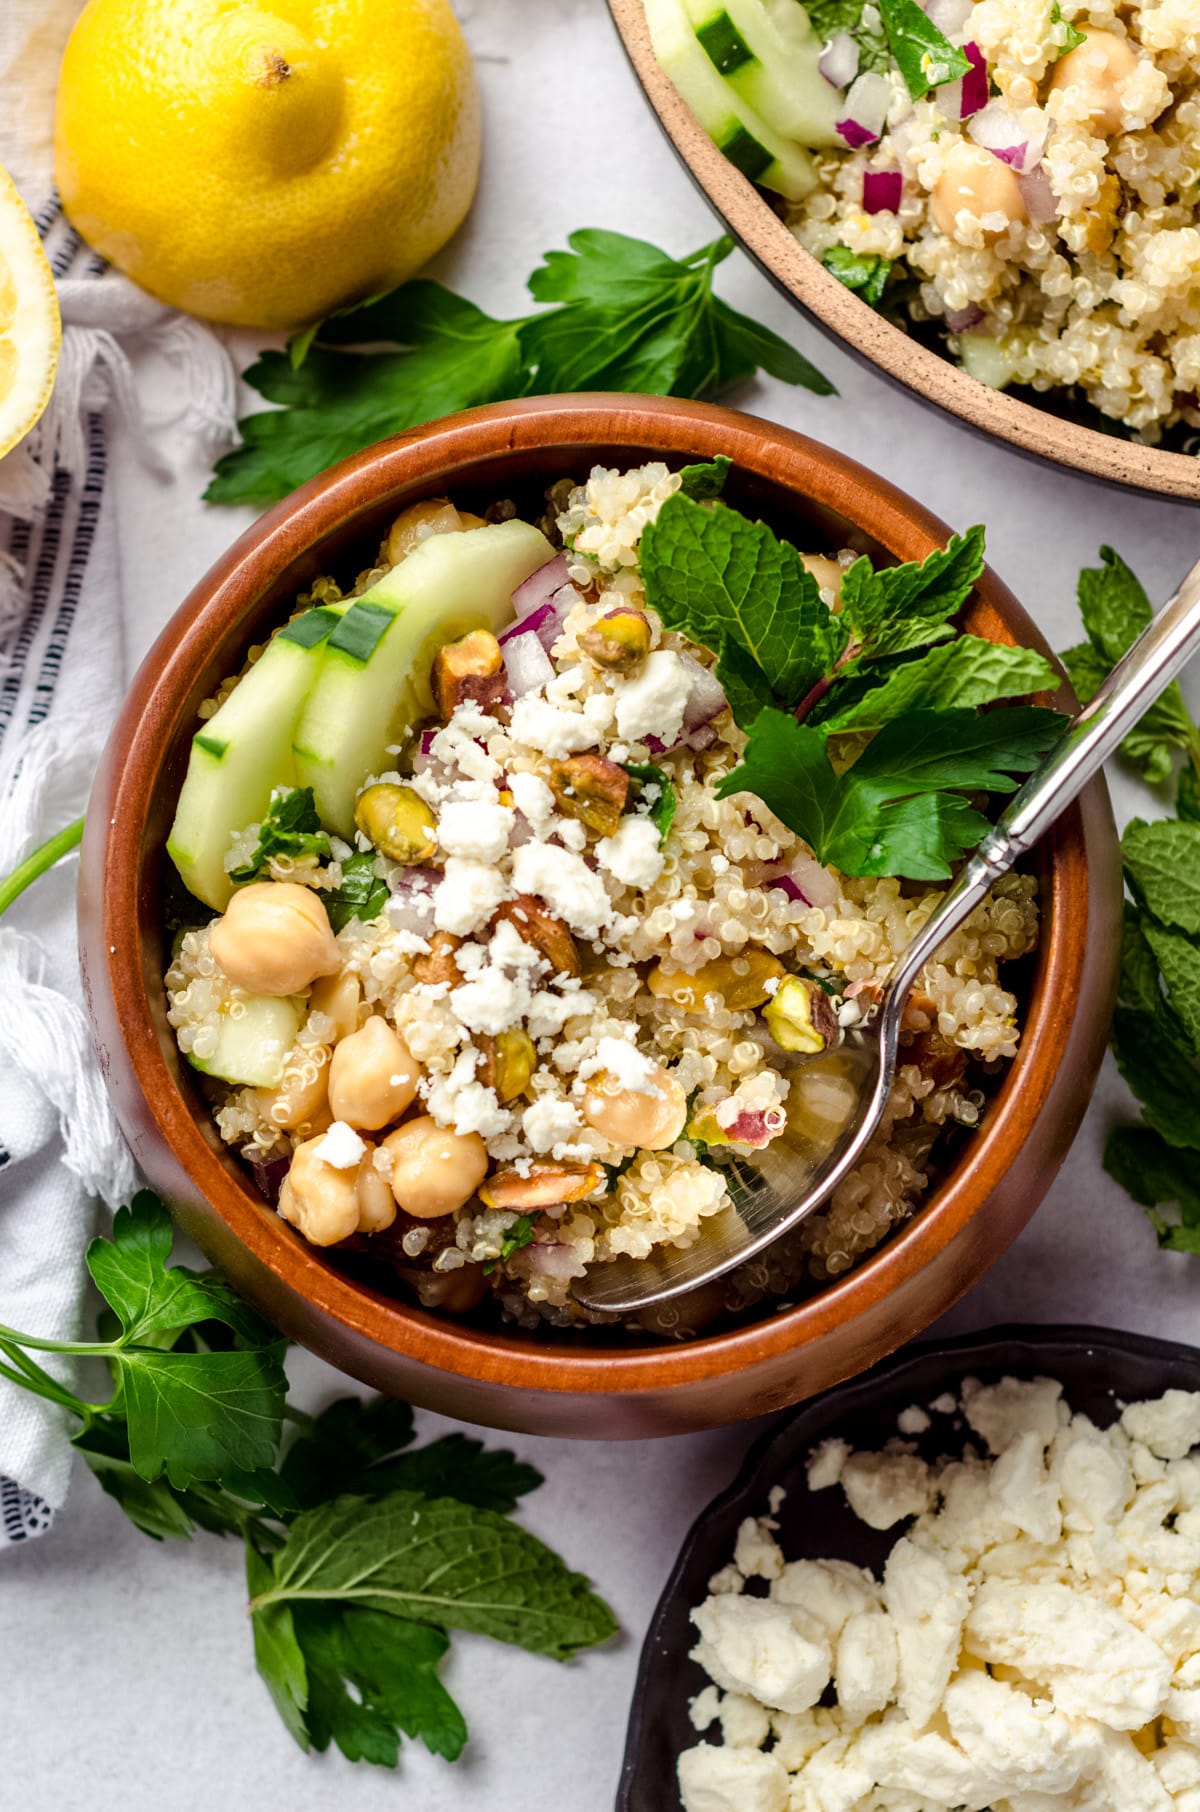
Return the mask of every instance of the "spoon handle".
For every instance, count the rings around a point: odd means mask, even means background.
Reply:
[[[1187,574],[1176,593],[1149,624],[1088,703],[1071,722],[1045,761],[1021,788],[968,861],[938,908],[905,952],[889,987],[889,1001],[899,1004],[927,960],[982,899],[996,879],[1008,872],[1063,812],[1200,647],[1200,566],[1198,562]]]

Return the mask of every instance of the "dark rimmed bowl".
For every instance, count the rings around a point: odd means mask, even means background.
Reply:
[[[180,1058],[166,1017],[162,899],[166,839],[199,705],[316,574],[369,565],[384,527],[404,504],[442,491],[475,502],[508,495],[533,499],[554,478],[604,464],[730,456],[729,499],[812,546],[852,546],[882,561],[921,559],[950,533],[934,516],[853,462],[787,430],[713,406],[654,398],[588,396],[491,405],[379,444],[312,481],[257,522],[194,589],[146,657],[107,745],[88,810],[80,882],[80,956],[97,1052],[117,1115],[148,1178],[176,1208],[182,1227],[283,1331],[365,1382],[463,1419],[546,1434],[621,1439],[708,1427],[781,1408],[861,1370],[929,1325],[1000,1256],[1034,1211],[1076,1134],[1103,1054],[1115,985],[1121,905],[1119,856],[1106,790],[1095,782],[1038,851],[1044,938],[1029,979],[1021,1050],[992,1101],[982,1131],[964,1144],[918,1215],[855,1271],[795,1306],[690,1343],[667,1345],[606,1335],[506,1333],[438,1317],[360,1283],[284,1225],[254,1188],[240,1160],[221,1142],[195,1078]],[[996,575],[985,570],[966,616],[975,634],[1050,650]]]
[[[655,59],[642,0],[606,0],[633,70],[678,158],[727,228],[777,287],[845,350],[911,391],[918,400],[935,405],[986,437],[1001,440],[1024,453],[1091,477],[1164,498],[1200,499],[1200,457],[1139,443],[991,388],[883,317],[844,286],[800,245],[761,193],[736,169],[708,136]]]
[[[786,1558],[841,1558],[880,1573],[900,1530],[873,1531],[852,1515],[838,1489],[809,1493],[805,1475],[806,1457],[821,1440],[837,1434],[858,1449],[876,1450],[897,1434],[897,1415],[912,1404],[924,1406],[971,1375],[988,1384],[1006,1375],[1057,1378],[1071,1407],[1105,1428],[1117,1418],[1119,1403],[1157,1397],[1169,1389],[1200,1390],[1200,1351],[1125,1332],[1085,1327],[1004,1326],[945,1342],[922,1344],[823,1396],[775,1425],[750,1451],[732,1484],[701,1513],[686,1538],[654,1614],[641,1655],[615,1812],[680,1812],[675,1765],[680,1751],[702,1739],[688,1720],[688,1701],[708,1683],[707,1674],[688,1655],[697,1638],[688,1615],[706,1597],[708,1580],[732,1558],[738,1528],[744,1517],[765,1515],[769,1490],[779,1484],[787,1493],[776,1512]],[[940,1415],[920,1445],[927,1459],[955,1450],[962,1436]]]

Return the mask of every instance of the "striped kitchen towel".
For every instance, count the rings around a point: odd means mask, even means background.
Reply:
[[[62,359],[50,408],[32,435],[0,463],[0,874],[7,874],[44,839],[79,815],[126,680],[116,528],[107,480],[106,421],[119,409],[136,432],[140,423],[128,348],[147,347],[179,368],[182,404],[172,430],[220,446],[231,438],[236,384],[228,357],[216,335],[144,295],[89,254],[52,200],[35,215],[59,288],[64,326]],[[60,1340],[78,1337],[85,1275],[83,1251],[95,1224],[97,1200],[113,1207],[135,1186],[132,1162],[112,1116],[90,1046],[76,959],[73,862],[66,862],[37,882],[5,915],[0,933],[0,1324]],[[71,1457],[66,1422],[58,1411],[0,1378],[0,1548],[43,1532],[66,1496]],[[146,457],[161,466],[142,435]]]

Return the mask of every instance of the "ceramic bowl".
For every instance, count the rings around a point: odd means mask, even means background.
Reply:
[[[1140,445],[1055,412],[1049,400],[1044,408],[990,388],[888,321],[853,294],[800,245],[759,190],[730,163],[704,131],[654,57],[641,0],[608,0],[610,11],[636,75],[681,162],[734,237],[780,289],[845,349],[913,392],[919,400],[936,405],[981,434],[1005,442],[1022,452],[1090,476],[1163,497],[1200,499],[1200,460],[1188,454]]]
[[[911,1405],[927,1405],[946,1391],[956,1396],[968,1375],[990,1385],[1005,1376],[1058,1379],[1071,1408],[1106,1428],[1116,1420],[1122,1403],[1155,1398],[1170,1390],[1200,1390],[1200,1354],[1194,1348],[1102,1328],[1008,1326],[942,1343],[921,1344],[847,1386],[835,1389],[777,1424],[754,1446],[732,1484],[701,1513],[686,1539],[656,1609],[643,1647],[615,1812],[681,1812],[675,1769],[679,1752],[700,1740],[688,1717],[688,1703],[707,1683],[707,1674],[689,1656],[697,1638],[689,1612],[706,1597],[708,1580],[732,1558],[738,1528],[745,1517],[763,1515],[772,1486],[783,1486],[778,1539],[788,1558],[838,1558],[879,1573],[901,1530],[873,1531],[850,1512],[840,1489],[808,1492],[806,1459],[823,1439],[838,1436],[862,1451],[876,1451],[896,1435],[898,1414]],[[962,1421],[938,1415],[918,1445],[929,1461],[962,1451]]]
[[[98,1055],[117,1114],[146,1176],[176,1208],[182,1226],[247,1296],[289,1335],[368,1383],[463,1419],[542,1433],[609,1438],[678,1432],[772,1411],[855,1373],[925,1328],[995,1260],[1032,1214],[1077,1131],[1103,1052],[1115,980],[1121,894],[1117,846],[1106,792],[1096,783],[1039,850],[1043,942],[1027,968],[1021,1050],[990,1105],[982,1131],[965,1143],[919,1214],[868,1261],[834,1284],[783,1312],[768,1304],[759,1321],[674,1346],[613,1334],[511,1333],[439,1317],[367,1287],[284,1225],[254,1188],[238,1157],[221,1142],[193,1074],[180,1059],[166,1017],[161,893],[168,831],[199,706],[318,573],[352,574],[371,561],[383,530],[401,507],[425,495],[449,493],[470,507],[503,496],[535,509],[548,483],[592,466],[730,456],[730,501],[765,517],[802,546],[851,546],[883,561],[922,558],[950,531],[911,500],[849,460],[791,432],[716,407],[651,398],[597,396],[530,400],[480,409],[377,445],[313,481],[260,519],[193,590],[142,664],[106,750],[87,817],[80,886],[81,959]],[[994,575],[984,573],[967,615],[975,634],[1046,648],[1035,627]]]

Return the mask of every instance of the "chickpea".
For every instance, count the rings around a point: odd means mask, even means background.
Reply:
[[[832,594],[831,609],[836,612],[841,608],[841,586],[845,569],[834,558],[818,555],[800,554],[801,565],[815,578],[822,593]]]
[[[687,1096],[679,1083],[661,1066],[655,1064],[646,1081],[653,1094],[623,1087],[611,1072],[602,1071],[588,1083],[581,1107],[583,1118],[600,1134],[619,1146],[651,1150],[666,1149],[675,1143],[682,1133],[687,1117]]]
[[[1086,41],[1060,59],[1055,66],[1049,89],[1050,94],[1073,88],[1087,111],[1081,116],[1095,134],[1107,137],[1117,132],[1122,124],[1121,93],[1137,62],[1137,57],[1127,38],[1105,30],[1089,29],[1085,35]]]
[[[424,500],[407,508],[394,521],[381,551],[383,559],[390,565],[400,564],[423,541],[435,535],[461,531],[463,520],[455,506],[445,497]]]
[[[289,1171],[280,1189],[278,1211],[283,1219],[296,1227],[307,1241],[321,1247],[334,1245],[354,1234],[359,1229],[360,1211],[356,1169],[338,1169],[316,1155],[324,1134],[307,1140],[295,1149]]]
[[[361,989],[358,977],[350,970],[319,978],[313,985],[308,1004],[310,1013],[320,1013],[332,1020],[334,1041],[344,1039],[357,1029]]]
[[[1012,222],[1028,218],[1015,172],[991,153],[972,143],[960,141],[950,149],[944,168],[932,190],[932,209],[934,220],[941,231],[960,244],[973,244],[976,234],[959,229],[959,215],[966,212],[976,224],[994,216],[1003,216],[1002,222],[980,226],[983,243],[988,246],[999,240]]]
[[[360,1130],[376,1130],[399,1118],[415,1100],[421,1070],[403,1040],[381,1015],[373,1015],[356,1031],[336,1045],[329,1068],[329,1098],[334,1117]]]
[[[359,1211],[358,1231],[365,1234],[379,1233],[391,1226],[396,1219],[397,1207],[388,1182],[374,1164],[374,1148],[369,1148],[360,1162],[356,1176],[356,1188]]]
[[[251,994],[282,997],[302,992],[316,979],[340,969],[341,956],[323,903],[313,890],[295,883],[267,881],[248,885],[235,892],[223,916],[214,923],[210,932],[210,952],[231,981]]]
[[[325,1049],[319,1046],[305,1053],[301,1062],[292,1054],[285,1063],[283,1083],[275,1090],[259,1089],[256,1093],[256,1102],[262,1117],[275,1127],[290,1131],[306,1125],[313,1133],[331,1121],[327,1101],[329,1078],[329,1063]],[[314,1073],[306,1075],[311,1065]]]
[[[484,1140],[476,1133],[462,1134],[440,1127],[431,1116],[418,1116],[382,1140],[380,1148],[390,1153],[393,1164],[391,1186],[397,1204],[416,1219],[430,1219],[453,1213],[470,1199],[487,1173],[488,1155]]]

